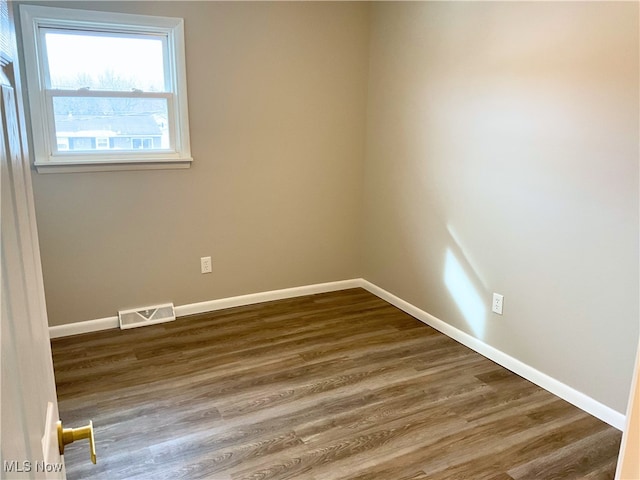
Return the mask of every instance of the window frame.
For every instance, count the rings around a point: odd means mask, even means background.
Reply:
[[[34,165],[37,171],[43,173],[70,171],[127,170],[135,169],[188,168],[192,162],[189,135],[184,34],[184,21],[180,18],[151,16],[28,5],[20,5],[22,40],[34,153]],[[166,42],[164,50],[165,92],[86,90],[53,89],[48,86],[48,65],[44,40],[46,31],[70,29],[86,32],[101,32],[110,35],[138,37],[142,35],[160,36]],[[147,98],[164,98],[167,102],[169,149],[152,151],[145,149],[114,151],[101,150],[74,152],[70,150],[59,150],[56,138],[53,98],[61,96]]]

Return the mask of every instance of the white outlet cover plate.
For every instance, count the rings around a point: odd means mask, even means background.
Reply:
[[[210,256],[208,257],[201,257],[201,273],[211,273],[212,271],[212,267],[211,258]]]
[[[492,310],[494,313],[502,315],[503,311],[503,304],[504,296],[500,294],[496,293],[493,293],[492,308]]]

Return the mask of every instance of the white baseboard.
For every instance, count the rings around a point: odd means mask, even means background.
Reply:
[[[363,283],[362,279],[352,279],[283,289],[238,296],[208,301],[179,306],[175,307],[176,316],[183,316],[208,312],[240,306],[249,305],[271,301],[342,290],[361,287]]]
[[[366,280],[362,280],[361,286],[370,292],[451,338],[524,378],[552,393],[619,430],[623,430],[625,423],[625,415],[599,402],[585,394],[549,376],[513,357],[458,329],[441,320]]]
[[[470,335],[454,327],[366,280],[359,278],[276,290],[189,304],[175,307],[176,317],[209,312],[228,308],[302,296],[330,292],[359,287],[363,288],[451,338],[563,399],[614,427],[620,430],[624,428],[626,416],[588,396]],[[56,338],[115,328],[119,327],[118,316],[49,327],[50,337]]]
[[[175,307],[175,313],[177,317],[209,312],[229,308],[309,295],[362,287],[363,279],[350,279],[346,280],[302,286],[231,297],[183,305]],[[50,338],[57,338],[111,329],[119,328],[118,316],[113,316],[99,319],[49,327]]]
[[[58,338],[99,331],[111,329],[119,327],[119,323],[118,316],[112,316],[99,319],[84,321],[49,327],[49,332],[50,338]]]

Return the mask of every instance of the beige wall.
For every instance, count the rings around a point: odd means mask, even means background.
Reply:
[[[362,174],[368,53],[368,5],[359,3],[70,2],[45,2],[49,5],[181,17],[185,20],[189,106],[193,166],[190,170],[34,175],[34,187],[50,324],[56,325],[116,315],[119,309],[172,301],[177,305],[288,287],[359,277],[359,261]],[[200,275],[200,256],[212,255],[213,274]]]
[[[638,3],[457,2],[375,3],[372,12],[367,147],[365,168],[364,277],[441,319],[623,413],[628,396],[638,334],[638,101]],[[505,295],[503,317],[490,313],[492,291]]]

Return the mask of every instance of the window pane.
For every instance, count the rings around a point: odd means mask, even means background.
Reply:
[[[88,88],[95,90],[130,91],[134,89],[151,92],[158,91],[166,91],[164,70],[163,38],[150,36],[118,36],[111,34],[84,32],[66,32],[57,31],[46,31],[45,38],[50,79],[50,89],[73,89]]]
[[[101,137],[97,137],[96,140],[96,148],[99,149],[109,149],[109,138]]]
[[[87,151],[100,150],[107,154],[109,150],[131,150],[135,149],[156,150],[169,150],[168,113],[168,103],[166,98],[107,98],[85,97],[53,97],[53,104],[58,150],[77,151]]]

